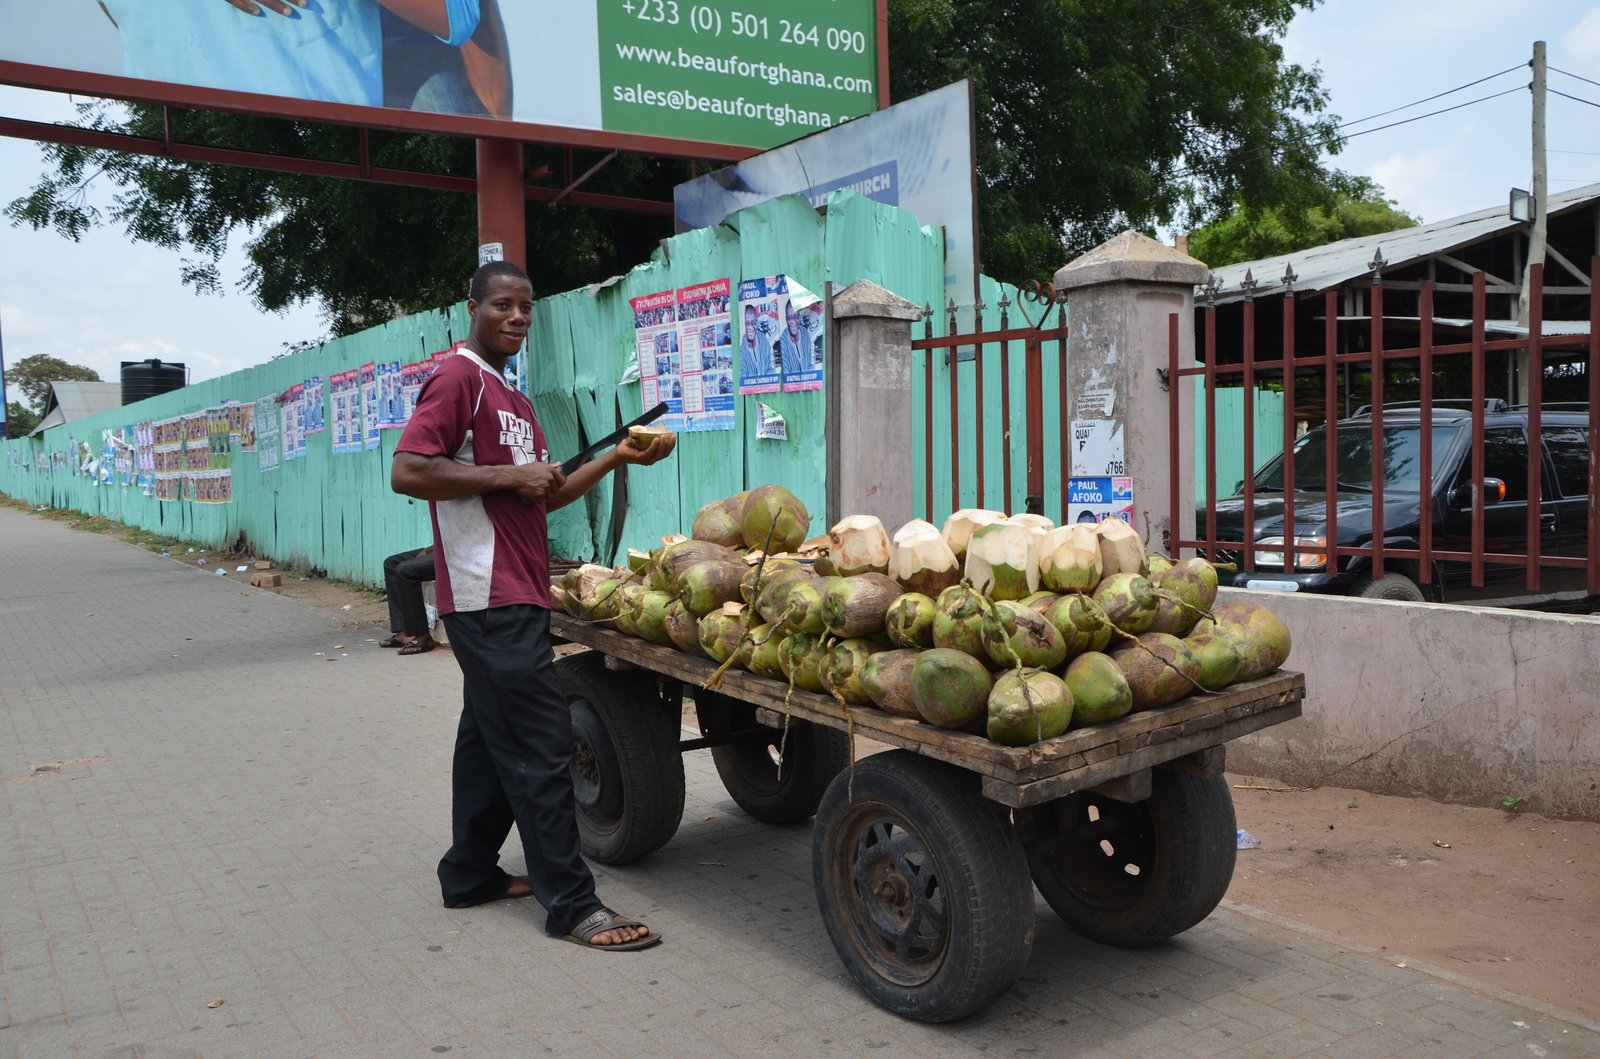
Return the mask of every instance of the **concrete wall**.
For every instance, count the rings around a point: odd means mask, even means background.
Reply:
[[[1306,673],[1307,693],[1303,717],[1232,743],[1228,752],[1229,771],[1267,777],[1296,786],[1332,785],[1467,804],[1499,806],[1508,795],[1527,798],[1526,807],[1554,816],[1600,820],[1600,618],[1310,595],[1224,590],[1222,598],[1265,602],[1289,624],[1294,644],[1287,668]]]

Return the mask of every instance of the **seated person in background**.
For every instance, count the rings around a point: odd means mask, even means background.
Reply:
[[[392,636],[380,643],[381,648],[399,648],[400,655],[413,655],[430,651],[438,645],[430,635],[421,584],[435,579],[434,553],[431,545],[419,549],[393,554],[384,561],[385,580]]]

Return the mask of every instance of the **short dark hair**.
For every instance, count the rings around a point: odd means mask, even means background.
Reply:
[[[474,302],[481,302],[486,294],[489,283],[495,277],[508,276],[528,283],[531,289],[531,279],[522,267],[513,262],[504,260],[495,260],[483,264],[474,272],[469,283],[468,298]]]

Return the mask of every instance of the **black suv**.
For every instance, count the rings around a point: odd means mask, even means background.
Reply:
[[[1587,595],[1584,570],[1542,567],[1539,594],[1527,593],[1525,567],[1485,563],[1483,589],[1470,585],[1470,563],[1435,561],[1431,585],[1420,582],[1417,560],[1385,558],[1383,577],[1374,578],[1368,556],[1341,557],[1331,567],[1326,556],[1300,550],[1297,572],[1285,570],[1283,547],[1283,456],[1279,453],[1254,479],[1254,566],[1233,576],[1234,586],[1292,582],[1298,590],[1416,601],[1479,602],[1588,610],[1600,600]],[[1433,483],[1424,489],[1420,464],[1421,414],[1417,404],[1385,406],[1383,418],[1383,522],[1385,547],[1418,548],[1422,518],[1431,519],[1433,551],[1470,552],[1472,531],[1471,412],[1435,404],[1432,414]],[[1547,405],[1542,409],[1541,556],[1583,557],[1586,553],[1588,509],[1588,414],[1586,405]],[[1528,442],[1526,409],[1492,399],[1485,405],[1485,553],[1527,554]],[[1335,425],[1338,547],[1363,546],[1372,543],[1373,421],[1365,409]],[[1299,546],[1326,547],[1326,460],[1329,430],[1318,426],[1294,444],[1294,538]],[[1243,540],[1244,506],[1241,481],[1234,496],[1217,501],[1217,540]],[[1197,534],[1207,533],[1203,506],[1197,513]],[[1226,556],[1241,562],[1242,552]]]

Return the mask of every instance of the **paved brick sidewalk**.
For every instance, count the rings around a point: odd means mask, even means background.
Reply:
[[[754,824],[730,803],[705,753],[689,755],[687,807],[681,832],[663,851],[630,868],[598,868],[604,898],[669,935],[664,946],[638,954],[586,953],[543,936],[537,908],[500,904],[462,912],[441,909],[432,871],[448,828],[448,763],[459,697],[459,672],[446,652],[402,660],[341,629],[337,617],[96,536],[0,508],[0,1056],[121,1055],[787,1055],[804,1056],[1006,1054],[1238,1056],[1600,1055],[1600,1035],[1575,1017],[1329,942],[1255,910],[1225,907],[1177,941],[1145,952],[1108,949],[1077,938],[1040,902],[1039,934],[1025,981],[982,1016],[943,1028],[902,1021],[869,1004],[843,972],[814,910],[807,829]]]

